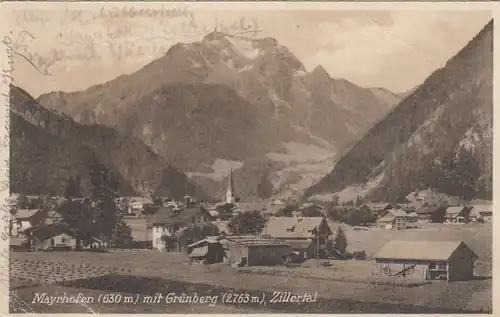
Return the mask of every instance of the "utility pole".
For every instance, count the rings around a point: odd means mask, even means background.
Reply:
[[[317,240],[316,238],[317,244],[316,249],[317,265],[318,269],[320,267],[319,254],[319,230],[317,229],[319,229],[317,226],[316,230]]]

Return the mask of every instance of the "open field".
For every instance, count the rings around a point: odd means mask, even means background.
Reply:
[[[309,260],[310,263],[315,262],[314,264],[308,267],[297,267],[293,268],[281,267],[270,267],[260,266],[239,268],[237,271],[239,272],[255,274],[297,278],[315,279],[319,280],[369,284],[380,285],[386,285],[402,287],[415,287],[432,283],[427,281],[390,277],[372,276],[373,263],[370,261],[359,261],[355,260],[343,261],[328,261],[332,265],[328,267],[317,267],[316,260]],[[325,261],[321,259],[320,263]]]
[[[32,300],[34,291],[59,292],[101,293],[107,291],[123,293],[180,292],[194,293],[215,292],[219,294],[230,291],[243,291],[259,294],[272,290],[287,291],[295,293],[318,293],[318,303],[287,305],[279,304],[264,306],[238,306],[218,305],[214,307],[190,307],[158,306],[149,310],[145,307],[133,307],[125,305],[95,304],[90,307],[93,311],[106,312],[139,312],[143,311],[168,312],[235,312],[263,312],[270,309],[279,312],[312,312],[321,313],[344,312],[407,312],[411,313],[436,312],[445,312],[490,311],[492,298],[491,287],[491,279],[449,283],[437,282],[413,288],[331,281],[289,276],[288,277],[239,273],[233,268],[224,265],[196,266],[186,265],[186,258],[184,254],[145,251],[141,252],[120,252],[100,253],[78,252],[33,253],[11,252],[11,266],[25,265],[24,270],[38,273],[30,285],[25,284],[16,289],[14,283],[21,270],[11,267],[11,282],[11,290],[18,292],[15,298],[28,303]],[[33,282],[48,280],[43,276],[53,276],[54,270],[49,269],[55,265],[59,268],[59,275],[67,277],[66,282],[57,281],[58,285],[39,286]],[[42,308],[44,312],[72,311],[79,312],[90,312],[87,307],[72,305],[72,308],[52,306]]]
[[[479,257],[478,264],[483,267],[483,271],[477,273],[481,275],[491,275],[492,251],[493,238],[492,237],[492,223],[487,223],[483,224],[465,224],[461,225],[447,224],[418,224],[422,229],[390,230],[375,228],[370,228],[366,231],[357,231],[347,226],[343,226],[348,242],[348,251],[363,250],[366,252],[368,257],[373,256],[383,245],[391,240],[420,240],[433,241],[460,240],[466,243]]]

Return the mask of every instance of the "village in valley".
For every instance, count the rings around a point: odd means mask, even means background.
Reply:
[[[180,265],[227,265],[241,272],[259,274],[275,274],[275,269],[301,274],[301,269],[306,268],[306,276],[350,282],[413,286],[440,280],[451,281],[472,281],[480,274],[491,274],[491,259],[481,258],[476,248],[485,248],[462,232],[490,230],[493,216],[492,204],[485,201],[463,203],[457,198],[441,194],[432,189],[416,191],[408,194],[404,202],[362,202],[362,198],[339,205],[317,201],[300,203],[295,200],[284,200],[277,198],[255,202],[241,202],[231,172],[229,176],[225,200],[217,203],[198,202],[187,194],[182,201],[159,197],[118,197],[114,199],[124,230],[109,239],[85,231],[81,220],[74,222],[65,214],[68,206],[97,204],[91,200],[79,197],[63,197],[13,196],[10,246],[12,251],[52,252],[57,251],[76,252],[81,251],[100,252],[133,251],[147,257],[148,251],[163,254],[179,254],[184,259]]]
[[[493,19],[490,11],[375,10],[367,11],[276,10],[273,6],[256,12],[219,10],[169,9],[163,5],[151,11],[109,5],[112,14],[104,14],[107,3],[85,9],[12,10],[12,64],[17,66],[5,92],[10,104],[8,187],[3,219],[9,243],[9,308],[11,313],[295,313],[493,313]],[[168,34],[150,34],[158,50],[141,50],[152,43],[140,37],[152,31]],[[80,59],[90,49],[95,60]]]

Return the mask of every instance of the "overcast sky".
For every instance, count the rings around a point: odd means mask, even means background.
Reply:
[[[121,8],[128,4],[112,4],[103,9],[94,5],[95,10],[76,11],[65,13],[63,6],[56,10],[46,10],[28,13],[17,10],[9,16],[15,25],[12,35],[16,50],[29,59],[38,70],[22,57],[16,56],[15,83],[36,97],[42,93],[59,90],[68,91],[81,90],[134,71],[166,53],[170,46],[178,42],[190,42],[200,40],[209,30],[218,25],[233,26],[233,32],[238,32],[242,27],[261,30],[256,37],[272,37],[285,46],[302,61],[309,71],[321,64],[333,78],[343,78],[363,87],[383,87],[395,92],[403,92],[417,86],[434,70],[444,65],[447,60],[470,41],[491,18],[491,13],[486,11],[298,11],[283,10],[237,11],[189,10],[176,5],[177,11],[168,11],[165,6],[157,12],[155,18],[140,17],[136,10],[133,17],[124,14]],[[131,50],[120,58],[119,52],[126,44]],[[191,29],[184,31],[187,24]],[[116,12],[122,14],[119,19]]]

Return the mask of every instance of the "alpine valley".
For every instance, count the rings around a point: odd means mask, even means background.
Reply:
[[[309,72],[291,52],[272,38],[254,39],[215,32],[207,35],[199,42],[176,44],[162,57],[146,65],[137,71],[75,93],[56,92],[42,95],[38,98],[39,106],[64,114],[65,121],[74,120],[80,129],[88,130],[96,126],[92,140],[101,140],[100,135],[116,134],[116,138],[133,140],[128,149],[119,152],[131,161],[113,161],[115,168],[137,193],[146,194],[160,182],[151,179],[153,174],[134,170],[132,161],[147,155],[149,169],[161,172],[165,163],[174,166],[203,188],[208,195],[221,198],[229,171],[233,168],[239,196],[249,200],[259,195],[257,189],[264,175],[273,183],[274,193],[301,195],[303,190],[325,175],[343,152],[359,139],[400,101],[401,96],[381,88],[363,88],[343,79],[334,79],[320,66]],[[140,186],[142,181],[150,181],[156,185]]]
[[[492,200],[493,132],[493,20],[442,68],[434,72],[383,119],[378,123],[340,159],[331,172],[320,181],[305,192],[305,197],[313,196],[322,199],[329,199],[336,195],[341,200],[353,200],[359,195],[373,200],[388,201],[402,201],[408,193],[418,189],[433,188],[442,193],[468,200],[476,198]]]

